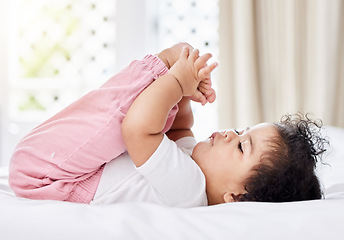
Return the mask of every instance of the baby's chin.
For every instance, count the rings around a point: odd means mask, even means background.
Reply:
[[[209,145],[212,144],[212,140],[210,137],[206,139],[201,141],[196,144],[193,150],[193,151],[197,150],[196,151],[200,148],[205,145]]]
[[[202,155],[202,149],[208,148],[212,145],[211,138],[208,138],[204,140],[197,143],[194,148],[191,156],[196,163],[199,162],[196,160],[198,160],[200,155]]]

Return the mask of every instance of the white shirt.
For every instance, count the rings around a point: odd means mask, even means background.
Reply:
[[[205,191],[205,178],[201,170],[191,157],[192,151],[197,141],[192,137],[185,137],[174,142],[170,140],[165,134],[163,139],[157,149],[147,161],[141,166],[137,168],[127,152],[124,153],[115,159],[105,165],[98,187],[93,200],[91,204],[108,204],[122,202],[146,202],[178,207],[186,207],[207,206],[207,197]]]

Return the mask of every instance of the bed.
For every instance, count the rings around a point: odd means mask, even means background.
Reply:
[[[344,128],[326,127],[324,131],[331,141],[331,146],[323,160],[330,165],[319,165],[318,173],[324,189],[325,199],[310,201],[286,203],[269,203],[247,202],[223,204],[209,207],[202,207],[189,209],[173,208],[144,203],[136,204],[125,203],[104,206],[88,205],[67,202],[32,200],[15,197],[8,186],[7,181],[7,167],[0,167],[0,239],[4,240],[11,239],[86,239],[145,239],[149,240],[158,239],[286,239],[344,239]]]

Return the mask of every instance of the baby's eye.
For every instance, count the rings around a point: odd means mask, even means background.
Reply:
[[[243,153],[242,144],[243,143],[239,142],[238,146],[238,150],[239,149],[241,153]]]
[[[240,135],[240,132],[236,129],[234,129],[234,132],[238,135]]]

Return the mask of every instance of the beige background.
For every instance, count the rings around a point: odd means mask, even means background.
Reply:
[[[219,28],[219,87],[218,93],[219,115],[219,128],[226,128],[252,125],[264,121],[278,121],[284,113],[297,113],[295,112],[312,113],[316,117],[323,119],[325,124],[344,127],[344,1],[336,0],[219,0],[220,17]]]

